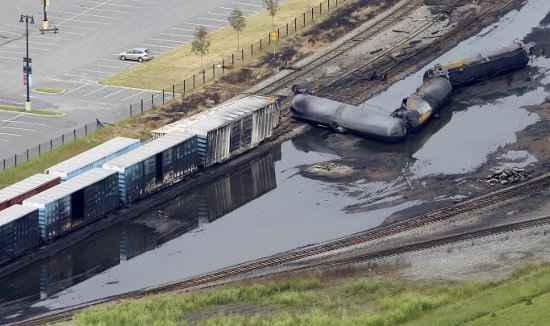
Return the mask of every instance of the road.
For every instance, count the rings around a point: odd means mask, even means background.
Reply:
[[[59,95],[32,93],[33,108],[53,108],[66,114],[61,118],[47,118],[0,111],[0,159],[12,156],[40,143],[48,143],[51,138],[69,132],[96,118],[106,121],[115,121],[127,114],[129,104],[138,102],[142,97],[149,98],[151,91],[99,85],[97,81],[137,63],[120,61],[115,54],[132,47],[149,47],[156,54],[163,53],[191,40],[194,29],[201,25],[211,30],[226,24],[226,17],[233,8],[238,8],[248,15],[262,10],[261,0],[159,0],[155,1],[137,0],[51,0],[48,12],[48,21],[59,28],[59,34],[50,33],[42,34],[38,31],[42,17],[41,0],[4,1],[0,14],[0,104],[25,104],[25,88],[23,84],[22,59],[25,55],[24,23],[19,23],[20,14],[34,15],[35,21],[30,30],[30,54],[33,72],[32,87],[58,87],[66,89],[65,94]]]

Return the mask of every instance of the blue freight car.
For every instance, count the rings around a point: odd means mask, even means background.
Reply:
[[[23,206],[38,208],[40,234],[43,241],[47,241],[63,235],[74,229],[103,217],[120,206],[119,197],[117,172],[110,170],[95,168],[47,190],[24,201]]]
[[[104,164],[104,168],[118,173],[120,198],[123,204],[128,204],[134,202],[152,193],[156,192],[159,188],[179,181],[187,175],[193,172],[198,168],[197,157],[197,136],[187,133],[172,133],[172,134],[155,139],[132,151]]]
[[[14,205],[0,212],[0,264],[4,263],[17,257],[29,250],[38,246],[40,241],[38,222],[38,209],[19,205]]]

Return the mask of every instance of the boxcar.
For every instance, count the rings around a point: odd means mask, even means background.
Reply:
[[[172,133],[172,134],[155,139],[134,150],[106,163],[103,167],[110,170],[115,171],[119,174],[119,189],[121,201],[126,204],[134,202],[154,192],[158,191],[158,188],[178,181],[184,177],[197,169],[197,136],[186,133]]]
[[[0,211],[16,204],[21,204],[26,199],[35,195],[60,183],[60,178],[56,176],[41,174],[36,174],[12,185],[0,190]]]
[[[0,263],[4,263],[21,255],[31,249],[39,246],[40,238],[38,224],[38,212],[36,208],[14,205],[0,212]]]
[[[117,137],[80,154],[49,168],[45,172],[48,174],[61,177],[63,180],[67,180],[91,169],[102,166],[105,162],[140,146],[140,140],[136,139],[121,137]]]
[[[272,136],[273,130],[279,123],[279,107],[276,98],[256,96],[249,96],[227,102],[195,116],[183,119],[153,131],[153,136],[158,137],[176,132],[189,132],[197,135],[197,139],[202,166],[206,167],[223,162],[238,154],[255,147],[264,140]]]
[[[120,206],[119,198],[117,172],[110,170],[95,168],[45,191],[24,201],[22,205],[38,209],[40,234],[43,241],[47,241],[65,234],[75,228],[92,222],[103,217]]]

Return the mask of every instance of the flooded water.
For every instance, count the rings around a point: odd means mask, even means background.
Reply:
[[[410,174],[417,178],[433,175],[443,174],[447,175],[471,172],[483,165],[489,156],[503,146],[516,141],[516,133],[539,121],[538,115],[530,113],[522,107],[542,103],[549,92],[543,86],[530,91],[501,89],[495,90],[493,96],[482,103],[467,104],[452,100],[442,110],[441,115],[446,115],[451,111],[451,117],[441,129],[432,134],[428,141],[410,155],[415,160],[410,166]],[[437,63],[446,63],[482,52],[494,50],[507,45],[516,40],[523,40],[538,26],[546,26],[547,15],[550,11],[550,2],[541,0],[530,1],[519,11],[510,12],[497,23],[486,28],[479,34],[461,43],[413,75],[395,84],[385,92],[367,101],[363,105],[391,112],[400,105],[401,99],[413,93],[422,83],[422,77],[425,71]],[[539,69],[539,73],[532,78],[543,78],[542,82],[545,83],[546,70],[550,67],[548,60],[538,57],[530,65]],[[525,41],[537,41],[528,39]]]
[[[135,220],[120,224],[50,258],[36,263],[0,281],[0,316],[6,317],[19,311],[7,301],[20,300],[22,309],[34,303],[31,311],[61,307],[172,281],[301,246],[331,239],[379,225],[394,213],[416,205],[421,202],[403,199],[385,208],[370,207],[364,200],[371,194],[383,192],[393,181],[373,181],[363,177],[343,182],[317,180],[300,174],[301,166],[342,158],[332,147],[326,130],[314,130],[285,143],[233,173],[180,196],[166,204]],[[541,85],[531,89],[515,88],[496,90],[487,96],[473,99],[458,95],[422,132],[413,135],[404,144],[388,145],[357,138],[352,156],[370,158],[380,156],[382,167],[419,178],[433,174],[461,174],[477,168],[485,162],[488,156],[504,145],[515,142],[516,133],[537,122],[539,118],[521,107],[542,102],[547,94],[544,85],[550,76],[546,76],[550,64],[547,59],[539,58],[532,63]],[[540,24],[544,25],[545,16],[550,10],[550,2],[545,0],[531,0],[520,12],[513,12],[475,37],[465,41],[435,62],[443,62],[508,44],[515,39],[522,39]],[[402,98],[412,93],[421,82],[422,71],[396,84],[386,92],[368,101],[367,105],[395,110]],[[528,152],[510,151],[499,156],[503,160],[532,162],[536,159]],[[398,192],[388,193],[381,201],[390,202],[400,197]],[[353,207],[369,207],[359,212]]]

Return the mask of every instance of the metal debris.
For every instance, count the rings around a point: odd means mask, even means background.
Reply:
[[[529,178],[529,172],[522,168],[507,168],[505,169],[496,169],[482,181],[483,181],[489,185],[494,186],[499,184],[504,185],[517,183],[525,180]]]

